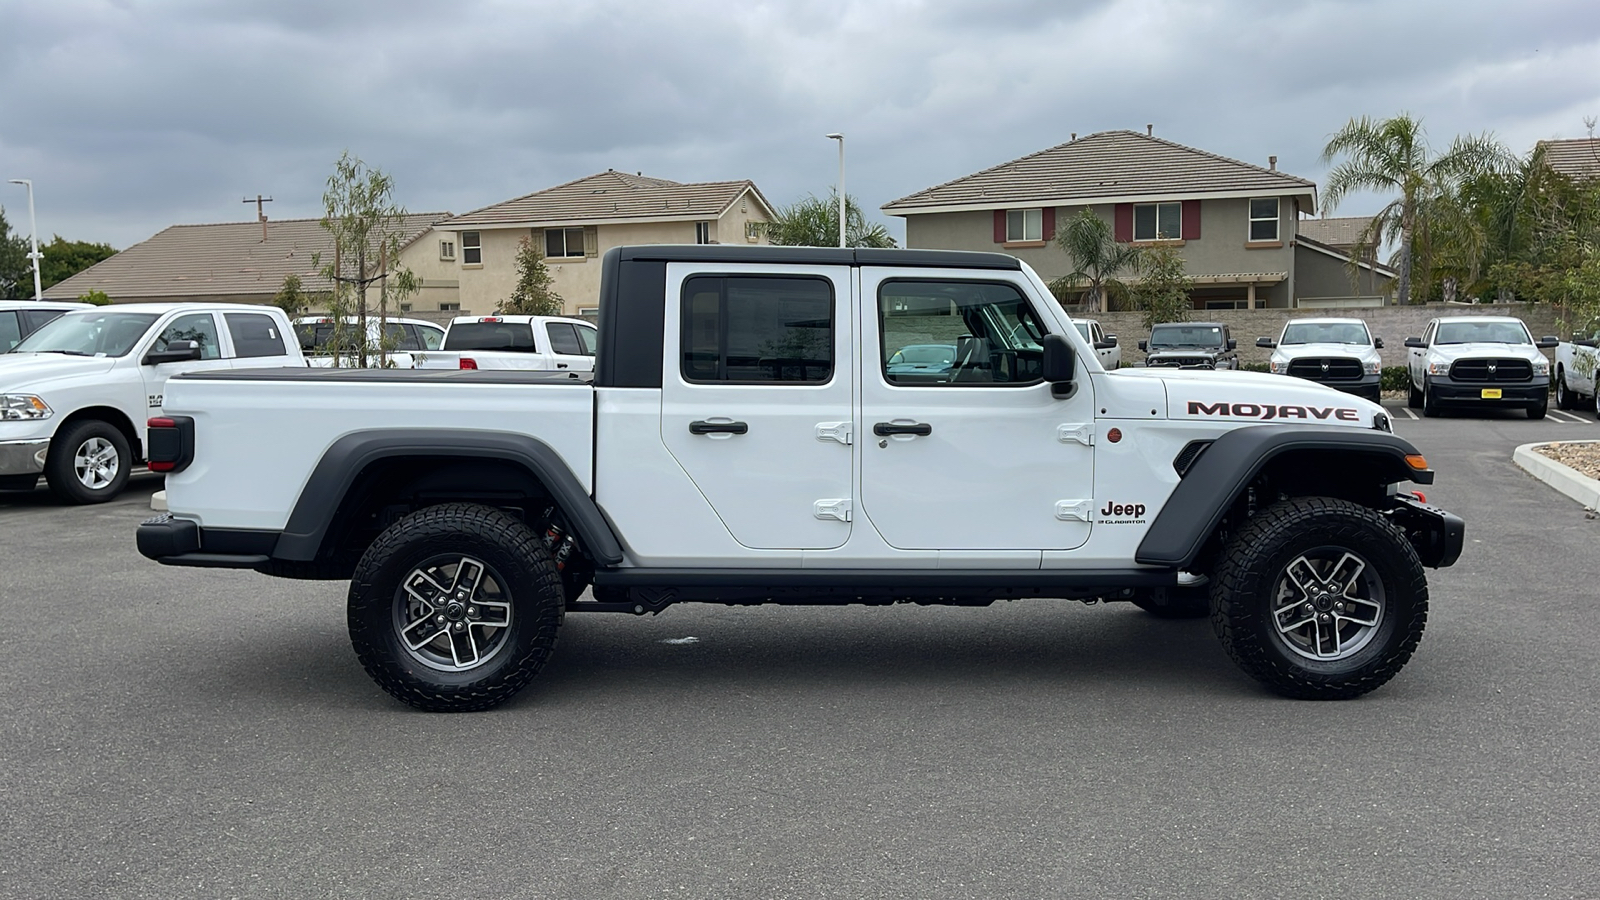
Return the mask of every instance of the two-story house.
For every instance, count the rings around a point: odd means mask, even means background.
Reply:
[[[515,262],[521,239],[530,238],[545,258],[555,292],[563,298],[566,315],[593,315],[597,311],[600,282],[599,257],[611,247],[630,244],[767,243],[765,224],[773,219],[773,209],[752,181],[685,183],[610,170],[460,215],[438,224],[435,234],[439,257],[457,269],[462,311],[484,313],[511,295],[519,278]]]
[[[1317,189],[1312,181],[1277,171],[1275,156],[1264,168],[1130,130],[1094,133],[918,192],[883,205],[884,212],[906,218],[906,246],[916,248],[999,250],[1023,259],[1048,281],[1067,274],[1075,268],[1067,254],[1052,241],[1058,227],[1087,208],[1106,222],[1117,241],[1143,247],[1170,246],[1179,250],[1194,286],[1191,297],[1196,309],[1290,307],[1314,296],[1350,296],[1350,284],[1298,284],[1297,219],[1315,210]],[[1122,280],[1136,282],[1137,276],[1129,272]]]

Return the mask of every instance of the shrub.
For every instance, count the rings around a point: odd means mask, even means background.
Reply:
[[[1259,362],[1246,362],[1241,365],[1241,369],[1245,371],[1260,372],[1270,372],[1269,363]]]
[[[1410,385],[1409,378],[1409,369],[1405,366],[1389,366],[1381,369],[1380,376],[1380,386],[1382,391],[1407,391]]]

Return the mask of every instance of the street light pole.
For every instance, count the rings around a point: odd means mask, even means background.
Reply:
[[[839,207],[839,246],[844,249],[847,245],[846,236],[845,152],[844,143],[844,135],[840,133],[829,133],[824,137],[838,141],[839,153],[838,199]]]
[[[30,223],[30,252],[26,257],[32,262],[35,293],[34,300],[38,301],[42,300],[40,265],[42,257],[38,250],[36,221],[34,211],[33,187],[31,179],[11,179],[10,183],[20,184],[27,187]]]

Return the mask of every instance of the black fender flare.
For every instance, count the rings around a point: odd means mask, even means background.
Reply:
[[[1134,557],[1139,564],[1183,567],[1191,564],[1233,503],[1269,462],[1287,453],[1299,451],[1332,451],[1377,462],[1389,483],[1411,482],[1432,484],[1433,470],[1413,468],[1406,458],[1422,456],[1412,443],[1391,433],[1374,430],[1328,426],[1259,425],[1240,428],[1218,437],[1192,464],[1147,531]]]
[[[315,560],[328,530],[359,473],[377,461],[402,457],[429,456],[467,457],[508,461],[526,467],[549,491],[588,552],[601,565],[616,565],[624,560],[621,545],[600,509],[558,453],[545,442],[526,435],[494,431],[407,429],[382,429],[352,433],[338,439],[326,450],[306,482],[271,555],[281,560],[306,561]]]

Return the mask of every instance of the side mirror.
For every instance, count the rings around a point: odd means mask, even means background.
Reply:
[[[1556,348],[1560,342],[1558,337],[1546,335],[1536,342],[1536,347],[1543,349],[1547,349]]]
[[[1268,337],[1259,337],[1256,342],[1256,346],[1260,348],[1271,349],[1275,348],[1277,346],[1276,341]]]
[[[1114,337],[1108,337],[1107,339],[1093,343],[1094,349],[1099,350],[1111,349],[1117,346],[1117,343]]]
[[[1382,338],[1374,338],[1373,343],[1374,349],[1384,349],[1384,344]]]
[[[197,360],[202,358],[200,345],[194,341],[179,340],[170,342],[164,350],[152,350],[146,354],[143,363],[147,365],[157,365],[167,363]]]
[[[1105,335],[1105,342],[1111,347],[1117,347],[1119,343],[1118,335],[1112,334],[1110,335]]]
[[[1408,348],[1426,349],[1426,345],[1420,337],[1407,337],[1404,342],[1404,346]]]
[[[1228,338],[1226,342],[1226,349],[1231,351],[1237,349],[1237,339]]]
[[[1141,351],[1147,351],[1147,340],[1139,340],[1137,343],[1137,348]]]
[[[1054,385],[1071,383],[1075,375],[1075,356],[1072,346],[1063,336],[1056,334],[1048,334],[1043,339],[1042,374],[1044,380]]]

